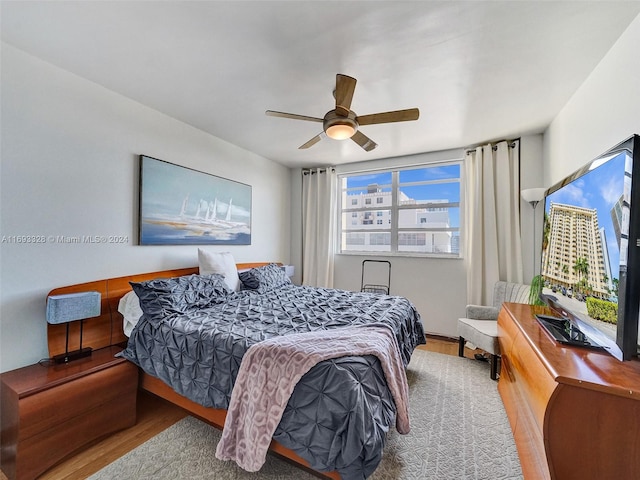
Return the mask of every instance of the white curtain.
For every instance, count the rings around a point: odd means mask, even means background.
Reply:
[[[334,272],[335,230],[336,221],[335,214],[337,202],[336,191],[337,179],[334,168],[317,168],[302,171],[302,223],[303,247],[302,251],[303,261],[302,284],[311,286],[332,288]]]
[[[467,277],[467,304],[488,305],[492,304],[493,288],[498,280],[520,283],[524,280],[521,253],[519,179],[519,141],[509,142],[504,141],[494,145],[490,144],[478,147],[466,154],[465,226]]]

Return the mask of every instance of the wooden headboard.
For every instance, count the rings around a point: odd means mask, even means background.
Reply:
[[[101,316],[83,321],[83,347],[89,347],[97,349],[114,345],[125,344],[127,339],[123,331],[123,317],[118,311],[118,305],[121,298],[132,289],[129,282],[140,282],[160,278],[169,278],[199,273],[199,267],[191,267],[187,268],[159,271],[106,279],[57,288],[51,291],[48,295],[55,295],[88,291],[98,291],[101,295]],[[55,325],[47,324],[47,332],[49,356],[51,357],[65,352],[66,330],[66,324]],[[69,352],[79,348],[80,328],[80,322],[71,322],[69,326]],[[272,262],[259,262],[255,263],[237,263],[238,271],[267,265]]]

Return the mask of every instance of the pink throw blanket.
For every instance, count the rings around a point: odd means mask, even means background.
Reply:
[[[393,331],[388,327],[381,325],[351,327],[287,335],[259,342],[250,347],[243,358],[233,390],[221,439],[216,450],[216,457],[221,460],[234,460],[242,468],[251,472],[259,471],[265,461],[268,448],[293,390],[301,377],[320,361],[345,356],[375,355],[379,358],[396,407],[396,428],[400,434],[409,434],[408,399],[408,387],[406,375]]]

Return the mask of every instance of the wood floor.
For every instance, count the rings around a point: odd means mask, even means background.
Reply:
[[[83,450],[52,468],[38,479],[42,480],[81,480],[86,478],[185,417],[188,413],[178,407],[150,394],[141,391],[138,396],[137,417],[137,422],[135,426],[115,434]],[[429,337],[427,344],[417,347],[422,349],[444,354],[457,355],[458,351],[457,341],[436,337]],[[473,358],[474,351],[465,349],[465,357]],[[6,476],[1,472],[0,479],[7,480]]]

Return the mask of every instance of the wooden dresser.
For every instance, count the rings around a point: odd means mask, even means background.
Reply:
[[[93,351],[92,356],[64,364],[47,366],[38,364],[3,373],[0,377],[1,399],[1,457],[2,469],[9,479],[33,479],[78,449],[108,434],[135,424],[138,377],[137,367],[126,360],[113,357],[122,348],[113,346]]]
[[[498,317],[498,330],[502,359],[502,365],[498,388],[504,403],[514,436],[525,478],[533,480],[550,479],[565,480],[610,479],[623,480],[640,478],[640,361],[621,362],[606,353],[576,347],[564,346],[554,341],[533,316],[537,313],[551,314],[547,308],[505,302]]]

